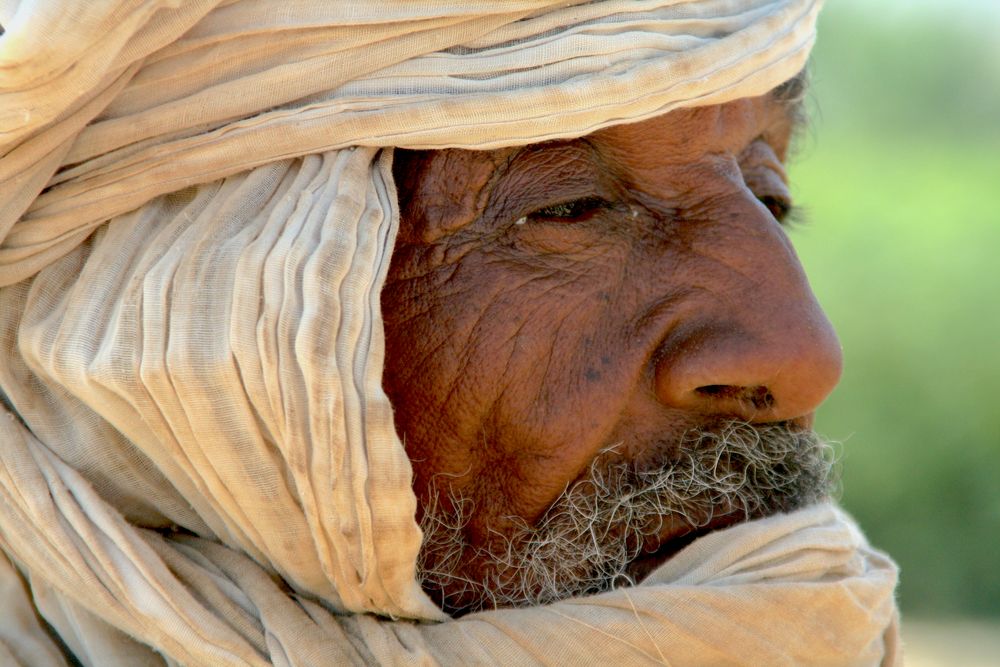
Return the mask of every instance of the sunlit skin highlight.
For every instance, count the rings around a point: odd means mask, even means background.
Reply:
[[[810,427],[813,413],[839,379],[842,355],[836,336],[814,298],[780,220],[791,204],[783,166],[798,117],[797,93],[786,86],[764,96],[674,112],[645,121],[604,129],[582,138],[492,151],[397,151],[394,164],[402,219],[382,300],[387,345],[384,384],[414,469],[414,487],[422,509],[433,504],[446,510],[456,496],[474,508],[463,528],[465,539],[477,548],[488,548],[521,525],[537,522],[566,488],[586,475],[596,457],[609,447],[638,470],[657,466],[672,455],[684,434],[732,418],[758,424],[781,422],[796,430]],[[659,537],[664,545],[691,530],[677,525]],[[463,567],[472,574],[481,566],[471,552]]]

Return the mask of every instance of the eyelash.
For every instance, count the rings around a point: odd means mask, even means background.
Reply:
[[[795,228],[807,224],[809,220],[806,210],[801,207],[796,205],[787,197],[770,195],[759,196],[758,199],[769,211],[774,218],[782,227],[789,228]]]
[[[517,221],[519,223],[529,220],[534,221],[545,221],[578,222],[583,220],[596,212],[610,207],[610,203],[599,197],[589,196],[556,204],[538,209]]]

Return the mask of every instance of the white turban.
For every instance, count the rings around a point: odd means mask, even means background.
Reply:
[[[829,504],[720,531],[694,543],[640,586],[536,608],[487,612],[448,621],[414,580],[420,540],[409,464],[381,386],[383,338],[379,298],[398,222],[391,146],[478,149],[584,135],[604,126],[764,93],[800,71],[812,46],[820,0],[617,0],[577,3],[518,0],[493,3],[387,0],[0,0],[0,232],[0,583],[7,608],[0,611],[0,663],[32,665],[66,664],[53,635],[84,664],[258,665],[488,663],[873,664],[896,661],[895,566],[868,545],[846,515]]]

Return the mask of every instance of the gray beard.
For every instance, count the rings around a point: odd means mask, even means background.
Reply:
[[[418,576],[425,590],[453,615],[492,608],[533,606],[571,597],[597,593],[636,583],[636,562],[657,548],[658,535],[687,533],[691,537],[704,530],[803,507],[828,497],[834,485],[832,447],[810,431],[796,430],[785,424],[754,425],[740,421],[728,421],[711,430],[687,432],[669,460],[655,469],[641,470],[616,456],[613,447],[596,457],[587,474],[567,488],[533,527],[516,518],[513,532],[497,537],[486,549],[470,545],[463,531],[474,509],[472,500],[450,496],[452,511],[444,512],[437,506],[427,507],[421,522],[424,539],[418,563]],[[465,565],[472,560],[478,565],[472,575]],[[660,555],[662,561],[683,544]]]

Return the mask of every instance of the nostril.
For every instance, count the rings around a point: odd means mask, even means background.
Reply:
[[[711,400],[719,400],[730,401],[753,407],[754,410],[765,410],[773,408],[775,403],[775,398],[768,388],[760,385],[752,387],[748,387],[728,385],[705,385],[695,389],[696,393]]]

